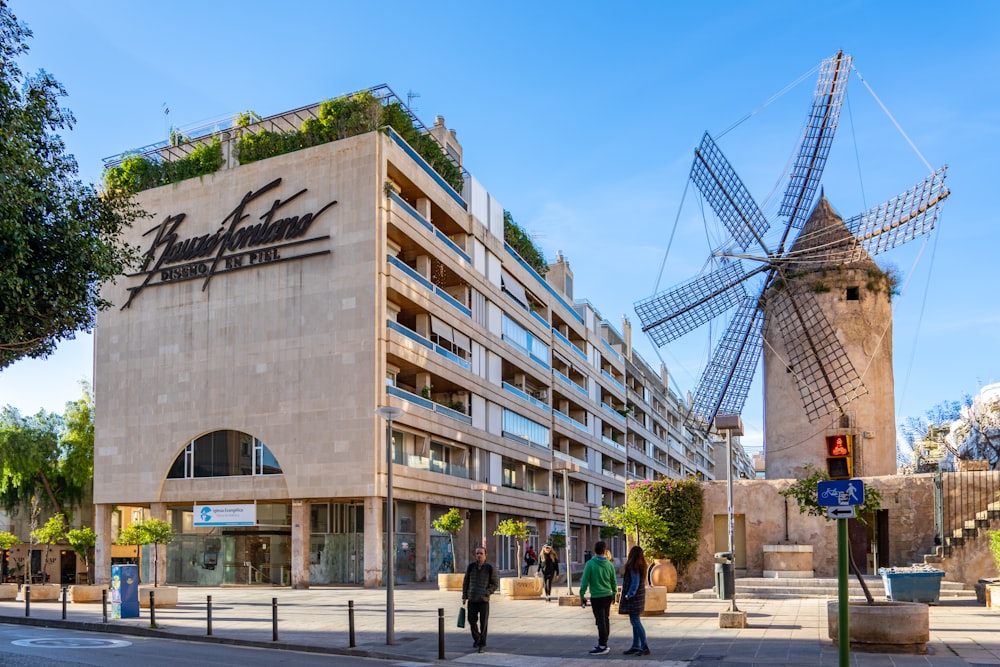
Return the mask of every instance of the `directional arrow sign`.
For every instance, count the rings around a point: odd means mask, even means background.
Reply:
[[[834,519],[844,519],[855,518],[855,506],[845,506],[827,507],[827,517]]]

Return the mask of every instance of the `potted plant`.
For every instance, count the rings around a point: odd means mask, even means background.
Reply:
[[[52,545],[61,541],[65,538],[66,524],[64,514],[56,514],[47,520],[43,526],[34,529],[31,533],[32,542],[45,545],[42,561],[42,572],[32,574],[41,578],[42,583],[32,585],[31,592],[31,600],[38,601],[59,600],[60,586],[58,582],[50,583],[48,569],[55,561],[54,557],[50,558],[50,554]]]
[[[7,562],[7,557],[12,547],[22,542],[15,534],[6,531],[0,531],[0,562]],[[17,595],[18,586],[16,582],[5,582],[0,584],[0,599],[15,599]],[[10,578],[9,573],[6,578]]]
[[[440,590],[458,591],[462,589],[464,573],[457,573],[457,562],[453,536],[464,528],[464,521],[458,508],[453,507],[432,522],[432,527],[439,532],[448,534],[450,543],[451,565],[451,572],[438,572],[438,584]]]
[[[92,585],[91,556],[96,543],[96,535],[90,527],[84,527],[67,531],[66,539],[75,552],[84,562],[86,569],[86,581],[77,583],[69,587],[69,598],[73,603],[86,602],[96,602],[102,599],[102,591],[107,589],[106,585]]]
[[[524,541],[530,534],[527,524],[520,520],[509,518],[500,522],[494,534],[504,536],[515,540],[516,550],[516,558],[514,564],[515,577],[501,578],[501,592],[512,599],[538,598],[542,593],[542,580],[537,577],[524,577],[520,576],[523,554],[522,549]]]
[[[158,545],[170,543],[176,535],[170,523],[155,518],[151,518],[132,522],[119,533],[118,543],[140,547],[147,545],[153,545],[153,574],[154,582],[152,587],[140,585],[139,590],[140,606],[149,607],[150,591],[155,590],[156,607],[177,605],[177,587],[159,587],[158,580]]]

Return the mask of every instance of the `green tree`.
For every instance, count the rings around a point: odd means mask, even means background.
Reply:
[[[450,541],[452,561],[452,572],[456,573],[456,556],[454,544],[454,535],[464,527],[464,521],[458,508],[452,507],[447,512],[436,519],[432,523],[432,527],[439,532],[448,534]]]
[[[21,543],[21,539],[12,533],[7,531],[0,531],[0,563],[7,563],[7,556],[11,548],[16,545]],[[8,571],[4,570],[3,574],[6,575]]]
[[[96,535],[92,529],[88,527],[70,530],[66,534],[66,539],[77,555],[82,558],[85,564],[87,572],[87,584],[92,583],[91,563],[93,551],[96,544]]]
[[[646,552],[650,549],[650,541],[665,538],[665,523],[653,509],[635,502],[627,503],[614,508],[606,506],[601,507],[600,517],[603,522],[620,530],[631,537],[636,545],[642,546]]]
[[[628,503],[636,505],[636,515],[645,519],[650,512],[660,519],[661,527],[655,528],[648,523],[638,529],[646,534],[644,548],[649,558],[670,558],[679,574],[683,574],[688,564],[697,558],[700,539],[703,507],[703,490],[696,480],[670,480],[636,482],[629,486]]]
[[[527,524],[523,521],[510,518],[500,522],[493,535],[499,535],[514,539],[516,546],[516,559],[514,565],[515,571],[519,574],[521,571],[520,563],[522,562],[522,546],[523,542],[530,534]]]
[[[163,544],[169,544],[175,537],[174,529],[169,523],[155,518],[134,521],[120,531],[117,543],[125,545],[135,545],[139,547],[146,545],[153,545],[153,563],[154,587],[158,586],[157,574],[158,560],[158,545]]]
[[[16,60],[27,51],[31,31],[12,14],[6,2],[0,4],[0,197],[0,370],[21,357],[43,358],[54,350],[58,342],[93,328],[97,311],[112,305],[99,296],[99,284],[123,274],[136,258],[136,251],[122,241],[121,232],[137,217],[138,209],[128,198],[114,193],[101,194],[77,178],[78,168],[58,132],[71,129],[75,121],[71,113],[58,105],[66,90],[46,71],[25,78]]]
[[[34,542],[44,544],[45,548],[43,558],[43,571],[47,572],[48,566],[55,562],[55,558],[49,559],[49,555],[51,550],[52,545],[64,540],[67,526],[65,516],[60,513],[49,518],[43,526],[32,530],[31,535]]]

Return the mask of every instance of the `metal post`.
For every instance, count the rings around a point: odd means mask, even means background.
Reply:
[[[107,589],[103,587],[102,592],[102,621],[105,625],[108,621],[107,598]]]
[[[485,495],[486,491],[486,487],[484,485],[481,489],[481,521],[482,523],[481,528],[482,536],[481,534],[482,547],[486,549],[486,499]]]
[[[62,604],[61,616],[62,620],[66,620],[67,616],[67,607],[68,587],[63,586],[61,590]]]
[[[570,522],[568,506],[568,469],[563,469],[563,484],[564,510],[567,571],[567,596],[573,596],[572,581],[571,535],[570,526]]]
[[[278,642],[278,600],[275,596],[272,600],[272,641]]]
[[[444,614],[444,608],[438,608],[438,660],[445,660],[445,637]]]
[[[30,590],[31,586],[27,584],[24,587],[25,613],[25,617],[30,617]]]
[[[727,443],[727,508],[728,515],[727,519],[728,531],[728,548],[730,555],[731,566],[733,570],[734,582],[735,580],[735,550],[734,527],[733,486],[732,463],[732,429],[726,429]],[[735,585],[734,585],[729,597],[731,604],[730,611],[739,611],[736,605],[735,598]]]
[[[839,667],[850,667],[850,662],[849,604],[848,585],[848,528],[846,519],[837,519],[838,582],[838,645]]]
[[[402,408],[391,406],[384,406],[376,409],[376,414],[386,420],[386,476],[386,503],[387,567],[386,590],[386,645],[394,645],[394,588],[395,566],[394,529],[393,496],[392,447],[392,421],[404,413]]]
[[[208,594],[207,599],[206,615],[207,625],[207,635],[210,636],[212,635],[212,596]]]
[[[156,628],[155,615],[155,590],[150,590],[149,594],[150,616],[150,628]]]
[[[355,629],[355,614],[354,603],[353,599],[348,601],[349,625],[349,647],[353,648],[356,646]]]

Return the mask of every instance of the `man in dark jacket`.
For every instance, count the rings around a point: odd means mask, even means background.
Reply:
[[[468,600],[468,620],[470,629],[474,642],[473,646],[481,653],[486,646],[490,596],[499,589],[499,579],[492,565],[486,563],[486,550],[482,547],[476,547],[476,560],[468,565],[463,582],[462,597],[463,606]]]

